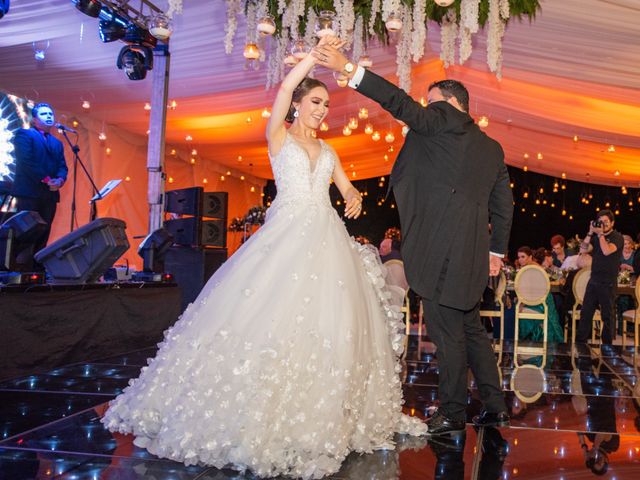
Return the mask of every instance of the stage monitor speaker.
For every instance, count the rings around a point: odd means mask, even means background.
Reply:
[[[204,192],[202,187],[187,188],[169,191],[165,192],[165,211],[173,214],[192,216],[199,216],[213,218],[226,219],[228,214],[228,192]]]
[[[173,236],[174,244],[192,246],[206,246],[222,248],[226,248],[226,220],[222,219],[208,220],[203,220],[198,217],[188,217],[179,219],[164,221],[164,228]]]
[[[37,212],[33,211],[24,211],[14,214],[3,223],[0,227],[0,270],[29,271],[33,269],[33,243],[42,233],[47,228],[47,224]]]
[[[205,284],[213,274],[224,262],[227,258],[227,249],[213,248],[199,248],[180,246],[172,246],[167,252],[165,256],[165,271],[173,275],[174,280],[178,285],[182,292],[182,312],[191,303],[195,300]]]
[[[126,224],[121,220],[113,218],[99,218],[88,224],[83,226],[59,239],[35,254],[35,260],[43,264],[50,277],[50,282],[60,284],[80,284],[94,282],[122,256],[129,249],[129,243],[125,232]]]

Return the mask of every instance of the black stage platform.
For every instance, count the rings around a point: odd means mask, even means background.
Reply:
[[[586,466],[578,432],[590,432],[585,444],[591,446],[597,435],[611,437],[608,472],[602,478],[626,480],[640,479],[640,400],[639,396],[640,352],[630,347],[605,349],[583,346],[578,351],[562,344],[548,348],[542,376],[531,375],[517,378],[518,391],[511,390],[511,379],[514,374],[513,344],[504,344],[500,358],[503,383],[512,419],[511,428],[475,430],[467,425],[466,441],[445,442],[423,439],[399,438],[396,450],[363,455],[352,454],[333,479],[369,480],[482,479],[587,479],[595,476]],[[109,400],[122,390],[154,354],[154,347],[122,355],[60,368],[42,374],[0,383],[0,478],[13,480],[32,479],[89,479],[222,480],[256,478],[231,471],[189,466],[157,458],[132,444],[132,437],[108,433],[99,422]],[[428,415],[437,399],[438,367],[432,344],[413,335],[404,374],[407,412],[420,416]],[[480,409],[475,386],[470,379],[468,418]],[[543,358],[537,355],[524,361],[529,367],[517,371],[535,370]]]
[[[103,283],[83,285],[13,285],[0,287],[0,380],[37,373],[72,363],[97,359],[155,345],[162,337],[162,332],[176,321],[180,313],[181,295],[178,287],[171,283]]]

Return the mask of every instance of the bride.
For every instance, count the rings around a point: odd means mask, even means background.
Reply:
[[[327,114],[330,100],[326,86],[320,81],[306,77],[316,61],[308,54],[284,79],[276,96],[266,134],[278,195],[268,211],[265,224],[212,277],[175,326],[167,330],[156,356],[111,404],[102,421],[110,431],[134,434],[135,444],[158,456],[183,462],[252,471],[259,476],[284,475],[311,479],[337,472],[349,451],[370,452],[376,449],[393,448],[393,433],[426,434],[426,424],[401,413],[402,397],[398,358],[402,348],[402,325],[397,307],[390,304],[378,255],[350,238],[327,193],[332,178],[345,200],[345,217],[358,218],[363,200],[346,175],[332,147],[313,135]]]

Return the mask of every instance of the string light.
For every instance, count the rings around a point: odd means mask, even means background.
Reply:
[[[320,130],[324,132],[328,131],[329,130],[329,126],[328,123],[323,121],[320,126]]]
[[[270,118],[271,114],[271,113],[268,108],[264,108],[261,114],[261,116],[263,119],[267,119]]]
[[[364,130],[364,133],[368,135],[370,135],[374,132],[372,124],[368,123],[367,123]]]
[[[374,131],[371,137],[373,141],[379,141],[381,137],[379,132],[375,131]]]
[[[364,120],[366,120],[368,117],[368,109],[363,107],[364,108],[360,108],[358,114],[359,119]]]

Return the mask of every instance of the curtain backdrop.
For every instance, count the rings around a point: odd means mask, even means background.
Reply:
[[[78,118],[80,157],[99,189],[110,179],[123,179],[122,183],[108,196],[97,203],[99,217],[114,217],[124,220],[127,225],[127,233],[131,247],[117,263],[124,263],[127,259],[131,265],[141,268],[141,259],[137,254],[137,248],[142,239],[148,232],[147,174],[146,169],[147,139],[111,125],[106,125],[88,115],[84,118]],[[171,155],[172,147],[167,145],[165,167],[167,175],[166,190],[197,186],[201,186],[207,191],[224,191],[229,193],[228,224],[234,217],[244,216],[250,207],[262,204],[261,194],[265,181],[254,176],[231,170],[213,161],[197,156],[195,165],[190,163],[190,150],[178,147],[175,155]],[[69,174],[67,182],[61,191],[61,198],[51,234],[50,243],[68,233],[70,229],[71,208],[73,187],[73,154],[67,145],[65,151]],[[91,185],[79,164],[77,170],[76,217],[78,226],[89,222],[90,213],[89,200],[92,196]],[[240,236],[229,231],[227,239],[230,254],[239,246]],[[101,131],[107,135],[106,141],[100,141],[98,136]],[[169,177],[173,180],[170,184]]]

